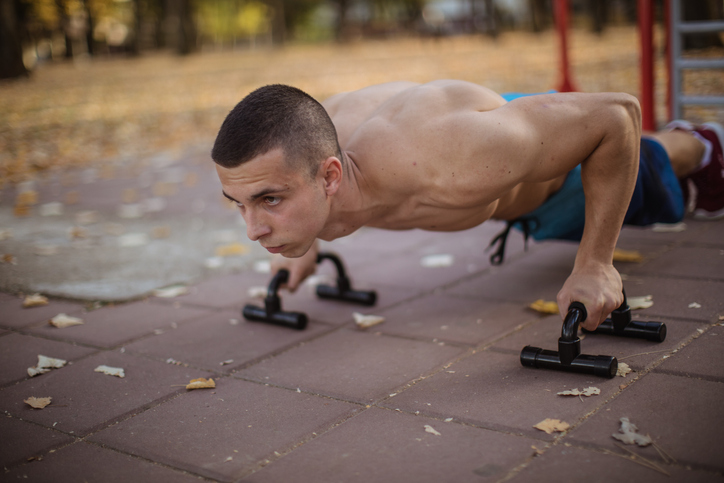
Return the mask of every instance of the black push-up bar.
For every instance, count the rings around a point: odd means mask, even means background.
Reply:
[[[286,312],[281,310],[281,300],[278,294],[279,287],[288,281],[289,274],[288,270],[283,269],[278,271],[272,279],[268,287],[268,291],[264,301],[264,307],[248,304],[242,309],[242,314],[245,319],[252,321],[264,322],[302,330],[306,327],[308,320],[306,314],[299,312]],[[376,304],[376,292],[353,290],[349,279],[346,274],[342,261],[337,255],[328,252],[318,253],[317,263],[321,263],[325,259],[331,260],[335,265],[337,272],[337,286],[323,285],[318,285],[315,292],[320,299],[336,300],[370,306]]]
[[[585,306],[579,302],[574,302],[569,306],[567,315],[563,323],[562,332],[558,342],[558,351],[545,350],[537,347],[527,346],[521,351],[520,359],[523,366],[589,374],[610,378],[614,377],[617,373],[618,363],[615,357],[602,355],[594,356],[581,353],[581,341],[578,335],[578,327],[587,317]],[[611,317],[607,318],[596,330],[585,332],[619,336],[641,338],[657,342],[664,342],[666,335],[666,327],[664,323],[652,322],[632,321],[630,311],[624,291],[624,300],[621,306],[612,312]]]

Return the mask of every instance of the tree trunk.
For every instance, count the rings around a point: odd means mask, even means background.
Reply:
[[[27,76],[27,71],[23,63],[20,21],[18,17],[15,0],[0,0],[0,78],[5,79]]]

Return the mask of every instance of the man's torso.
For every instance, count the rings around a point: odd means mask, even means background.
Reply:
[[[362,173],[364,182],[361,189],[373,211],[369,225],[389,229],[403,229],[418,228],[441,231],[463,230],[477,225],[490,218],[512,219],[535,209],[562,185],[565,175],[545,182],[505,185],[506,164],[495,160],[496,143],[491,141],[484,151],[473,152],[468,143],[458,142],[459,136],[476,123],[466,121],[505,104],[505,99],[483,87],[461,81],[438,81],[425,85],[403,82],[384,84],[332,97],[323,103],[337,129],[341,146]]]

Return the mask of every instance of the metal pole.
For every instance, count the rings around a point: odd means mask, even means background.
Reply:
[[[561,79],[559,84],[557,90],[561,92],[569,92],[578,90],[571,79],[569,67],[567,37],[568,15],[568,0],[554,0],[554,12],[556,27],[559,35],[560,47],[560,69]]]
[[[641,59],[640,69],[641,81],[641,96],[642,120],[642,126],[644,130],[655,130],[654,78],[653,45],[653,5],[652,0],[638,0],[638,20],[640,37]]]

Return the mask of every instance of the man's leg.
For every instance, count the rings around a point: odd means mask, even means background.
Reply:
[[[674,121],[667,126],[667,132],[661,132],[649,135],[663,145],[669,156],[673,170],[681,181],[681,185],[686,201],[694,205],[694,217],[702,219],[715,219],[724,218],[724,128],[715,122],[696,126],[686,121]]]

